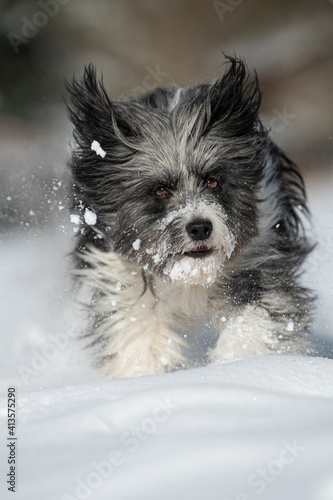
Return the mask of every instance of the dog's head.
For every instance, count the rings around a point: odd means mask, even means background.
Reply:
[[[225,261],[241,249],[257,233],[257,189],[262,177],[265,158],[266,135],[258,118],[258,110],[261,98],[256,76],[252,78],[241,61],[228,57],[229,66],[223,77],[212,85],[202,85],[189,89],[166,90],[158,89],[144,97],[123,102],[111,101],[105,91],[102,81],[98,82],[93,66],[86,68],[82,82],[73,81],[68,87],[71,97],[70,116],[75,128],[74,134],[77,144],[71,163],[74,180],[82,193],[83,203],[97,214],[96,228],[108,243],[109,248],[141,266],[149,272],[176,280],[208,285],[213,282]]]

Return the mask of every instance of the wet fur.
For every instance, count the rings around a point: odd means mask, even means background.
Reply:
[[[88,66],[81,82],[74,80],[68,87],[71,100],[69,108],[76,144],[71,161],[77,208],[83,213],[87,207],[98,215],[95,226],[88,226],[81,217],[81,231],[76,250],[76,273],[79,285],[79,298],[87,307],[86,335],[103,372],[109,377],[124,377],[158,373],[208,362],[217,362],[253,355],[284,353],[304,353],[309,351],[307,336],[313,299],[311,293],[298,284],[299,269],[311,248],[305,234],[302,222],[307,215],[306,199],[302,177],[297,168],[270,139],[258,116],[261,96],[256,75],[251,75],[242,60],[228,57],[226,73],[213,84],[186,89],[157,89],[147,95],[124,102],[110,100],[92,65]],[[188,266],[182,267],[183,253],[200,245],[189,238],[186,225],[196,219],[209,219],[213,224],[213,231],[208,243],[217,251],[210,257],[188,260]],[[215,332],[210,345],[193,333],[199,326],[203,337],[206,329]],[[106,153],[104,159],[90,148],[95,139]],[[161,200],[153,190],[160,185],[167,187],[168,195]],[[206,188],[208,178],[215,178],[219,184],[214,190]]]

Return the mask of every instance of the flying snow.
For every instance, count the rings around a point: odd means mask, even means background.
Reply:
[[[102,148],[99,142],[95,140],[94,140],[91,145],[91,149],[96,152],[96,154],[102,157],[103,159],[106,155],[106,153]]]
[[[84,217],[85,221],[87,224],[92,226],[96,224],[97,219],[97,215],[93,212],[86,208],[85,210]]]
[[[70,214],[70,219],[71,223],[76,224],[74,225],[79,225],[80,223],[80,216],[76,214]]]

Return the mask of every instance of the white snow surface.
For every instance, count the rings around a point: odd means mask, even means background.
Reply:
[[[35,230],[0,240],[0,290],[2,311],[0,317],[2,344],[0,420],[1,424],[1,472],[0,499],[35,500],[91,499],[96,500],[257,500],[333,500],[333,359],[279,356],[257,357],[168,374],[131,379],[101,380],[90,366],[89,354],[73,336],[72,327],[76,320],[75,307],[71,298],[68,255],[71,249],[72,230],[69,221],[65,234],[57,228],[48,232]],[[332,183],[312,184],[310,202],[320,243],[306,265],[305,282],[313,287],[319,295],[318,310],[313,329],[317,335],[333,340],[332,284],[333,280],[332,263],[333,220]],[[17,393],[17,489],[15,495],[7,490],[7,387],[15,385]]]
[[[330,500],[333,494],[332,459],[333,393],[333,369],[331,360],[288,357],[261,357],[167,375],[70,385],[19,393],[19,449],[19,477],[17,498],[24,500],[83,498],[100,499],[167,500],[175,498],[223,500],[238,498],[242,492],[250,498],[280,499],[285,498],[299,499]],[[280,461],[283,451],[288,446],[296,447],[295,454],[287,453],[285,465]],[[267,469],[269,481],[258,482],[261,469]],[[112,458],[116,452],[118,458],[112,469]],[[6,401],[3,397],[0,408],[5,408]],[[264,489],[264,494],[258,494],[259,487]],[[254,474],[257,482],[250,482]]]

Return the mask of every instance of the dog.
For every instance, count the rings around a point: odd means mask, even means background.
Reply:
[[[156,89],[148,94],[123,101],[110,99],[93,65],[85,67],[83,78],[67,84],[70,100],[68,104],[69,116],[74,126],[75,145],[70,162],[74,185],[79,233],[75,253],[75,270],[78,286],[78,299],[86,308],[86,325],[83,333],[94,353],[94,359],[104,376],[112,378],[159,374],[179,369],[267,354],[306,354],[312,351],[309,338],[313,294],[299,283],[300,268],[312,248],[304,228],[308,213],[303,179],[296,165],[273,143],[258,116],[262,96],[256,72],[250,72],[242,59],[226,56],[226,71],[216,82],[185,89]]]

